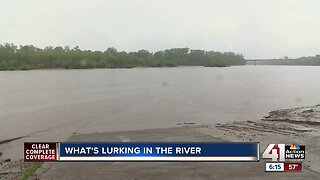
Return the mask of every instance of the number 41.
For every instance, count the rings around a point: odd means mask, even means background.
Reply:
[[[265,159],[272,159],[272,161],[277,161],[277,160],[281,161],[285,161],[285,156],[284,158],[285,150],[285,144],[269,144],[265,151],[263,152],[262,157]]]

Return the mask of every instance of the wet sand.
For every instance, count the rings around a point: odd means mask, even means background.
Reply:
[[[264,159],[259,162],[241,163],[225,163],[217,162],[193,163],[195,162],[181,163],[178,162],[170,163],[137,162],[133,163],[126,162],[72,163],[44,163],[41,168],[37,170],[32,178],[49,179],[165,179],[262,179],[319,179],[320,175],[320,154],[319,156],[320,145],[319,141],[320,137],[320,105],[309,107],[289,109],[273,111],[261,120],[211,124],[207,125],[198,125],[190,122],[178,123],[176,127],[144,130],[124,131],[100,133],[82,134],[76,133],[69,138],[69,141],[85,142],[89,141],[102,142],[166,142],[214,142],[229,141],[238,142],[253,141],[260,142],[262,151],[270,143],[284,143],[289,144],[294,143],[301,144],[306,146],[306,158],[304,162],[304,171],[301,173],[270,173],[264,172]],[[31,164],[20,161],[8,162],[1,162],[0,171],[0,179],[18,177],[20,172]],[[13,141],[6,144],[15,142]]]
[[[96,163],[92,162],[88,163],[47,163],[40,169],[36,173],[36,177],[42,179],[129,179],[216,179],[275,179],[299,179],[303,178],[316,179],[320,175],[308,169],[301,173],[268,173],[264,172],[264,161],[259,162],[237,163],[205,162],[130,162],[106,162]],[[75,135],[70,138],[70,141],[84,142],[89,141],[113,141],[134,142],[141,141],[146,142],[150,141],[167,142],[181,142],[185,141],[192,142],[218,142],[230,140],[232,136],[216,136],[215,134],[218,129],[205,126],[194,126],[190,127],[183,127],[135,131],[131,131],[111,133],[103,133],[79,135]],[[208,130],[215,133],[207,133]]]

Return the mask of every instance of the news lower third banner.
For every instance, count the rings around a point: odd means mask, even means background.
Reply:
[[[71,142],[51,143],[46,142],[42,143],[36,142],[29,142],[24,144],[24,160],[27,161],[247,161],[259,161],[259,143],[250,142],[244,143],[243,142],[239,143],[77,143]]]

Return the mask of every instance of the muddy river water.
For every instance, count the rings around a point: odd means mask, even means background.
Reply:
[[[172,127],[180,123],[210,124],[220,122],[228,122],[260,119],[270,111],[278,109],[320,104],[320,67],[276,66],[242,66],[240,67],[214,68],[196,67],[158,68],[110,69],[72,70],[50,70],[12,71],[0,72],[0,140],[22,136],[29,136],[26,140],[49,141],[62,141],[74,133],[90,133]]]

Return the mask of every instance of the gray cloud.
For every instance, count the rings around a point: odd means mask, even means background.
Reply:
[[[104,50],[108,47],[113,46],[121,50],[132,51],[140,49],[146,49],[153,51],[174,47],[185,47],[224,51],[233,51],[242,53],[248,58],[276,58],[285,56],[294,57],[319,54],[320,40],[320,2],[315,0],[219,0],[91,0],[27,0],[7,0],[1,1],[0,12],[0,43],[10,42],[16,44],[33,44],[39,47],[65,45],[74,46],[79,45],[81,49]]]

